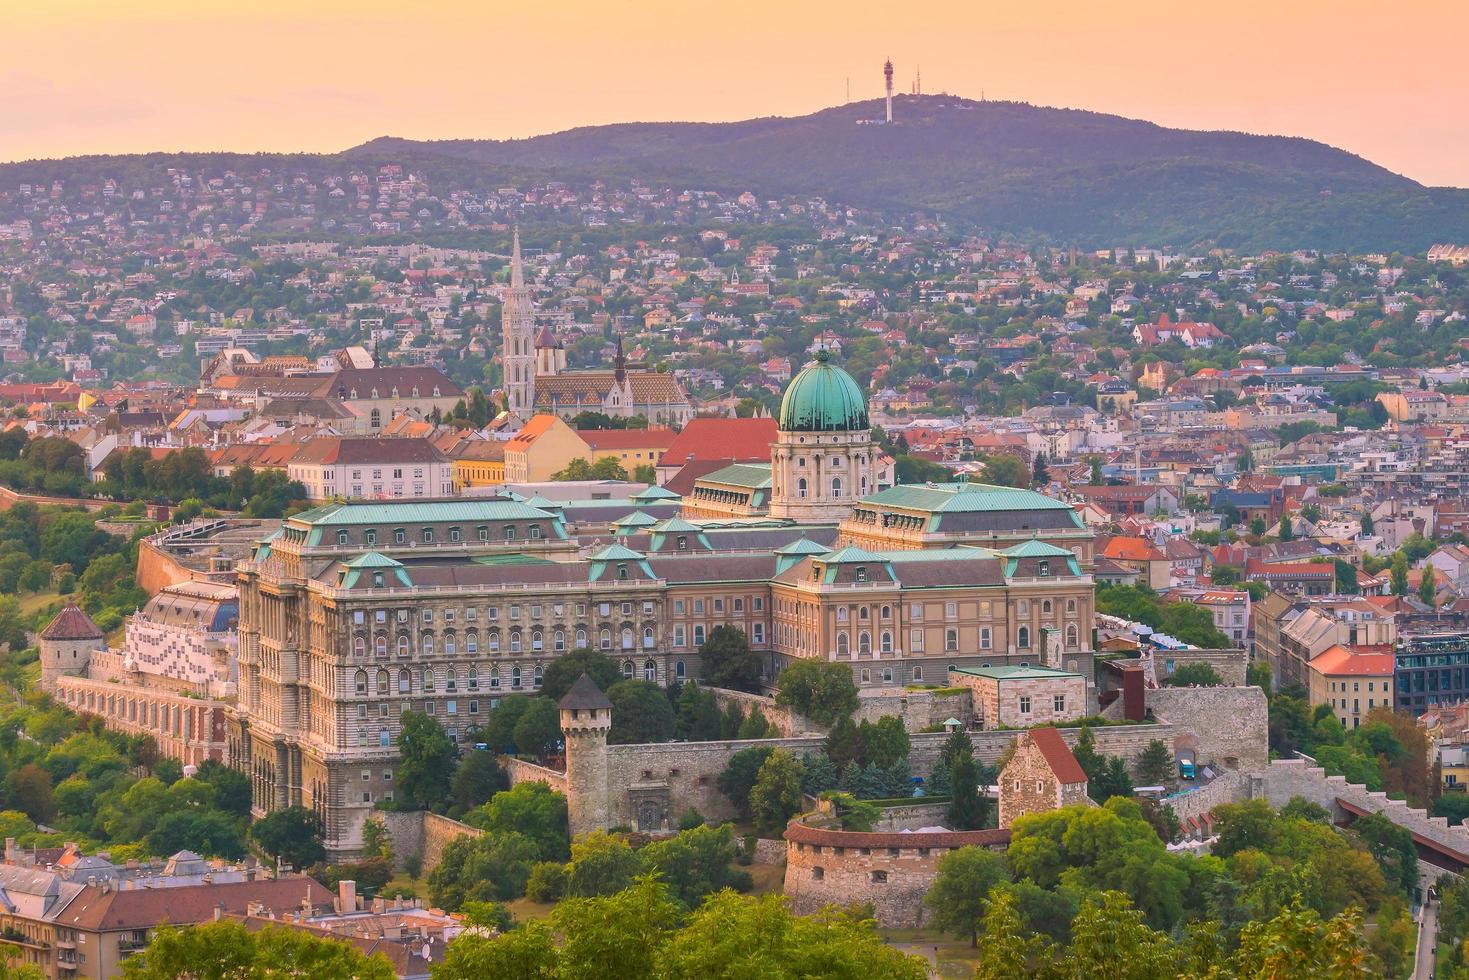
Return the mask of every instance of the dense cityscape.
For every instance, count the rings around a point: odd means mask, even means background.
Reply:
[[[637,161],[606,135],[606,166],[534,153],[383,139],[337,154],[153,153],[0,164],[0,978],[391,977],[1469,977],[1469,299],[1469,238],[1431,245],[1365,217],[1350,240],[1379,236],[1373,252],[1271,220],[1141,234],[1137,211],[1108,237],[955,201],[932,208],[853,176],[850,194]],[[882,99],[840,107],[853,140],[905,139],[995,103],[897,91],[889,60]],[[1319,188],[1302,207],[1347,207]]]

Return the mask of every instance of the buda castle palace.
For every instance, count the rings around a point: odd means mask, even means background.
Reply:
[[[168,587],[129,627],[128,651],[97,653],[102,633],[77,609],[42,637],[43,682],[66,703],[131,731],[168,730],[188,762],[217,757],[249,775],[256,814],[300,804],[322,816],[328,852],[339,859],[360,852],[362,827],[378,802],[392,801],[401,719],[408,709],[432,715],[456,741],[466,742],[508,693],[537,693],[547,665],[568,651],[591,647],[616,659],[624,676],[670,685],[701,677],[700,649],[716,626],[738,627],[761,658],[764,684],[778,688],[783,668],[800,658],[847,664],[861,689],[947,684],[955,668],[1051,667],[1092,677],[1093,536],[1068,504],[1028,490],[971,483],[893,484],[892,463],[873,442],[865,396],[851,376],[821,352],[790,381],[781,402],[768,463],[737,462],[706,472],[682,496],[656,484],[615,499],[549,499],[502,488],[497,496],[334,501],[287,518],[269,538],[249,543],[235,567],[239,600],[184,586]],[[506,359],[512,407],[524,409],[547,376]],[[524,287],[517,260],[511,298]],[[517,338],[526,318],[511,309]]]

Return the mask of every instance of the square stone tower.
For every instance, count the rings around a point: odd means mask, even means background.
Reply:
[[[611,703],[587,674],[583,673],[559,702],[560,725],[565,739],[566,779],[568,802],[569,831],[573,838],[592,830],[605,829],[609,825],[608,740],[611,724]]]

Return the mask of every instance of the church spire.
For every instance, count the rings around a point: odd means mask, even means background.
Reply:
[[[515,289],[524,288],[523,266],[518,228],[517,224],[513,231],[513,237],[511,267],[511,288]]]
[[[614,363],[614,378],[620,384],[625,380],[626,374],[626,360],[623,348],[623,340],[620,332],[616,339],[616,351]]]

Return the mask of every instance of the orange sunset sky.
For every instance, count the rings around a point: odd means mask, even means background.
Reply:
[[[0,0],[0,159],[154,150],[337,150],[385,133],[416,138],[519,137],[587,124],[639,120],[721,120],[804,113],[843,101],[849,77],[854,100],[880,96],[882,60],[892,56],[901,92],[921,65],[924,90],[1101,110],[1177,126],[1306,136],[1348,149],[1424,183],[1469,186],[1469,99],[1462,84],[1469,0],[1293,0],[1216,2],[1057,0],[1048,3],[711,0],[549,0],[537,3],[340,0]]]

